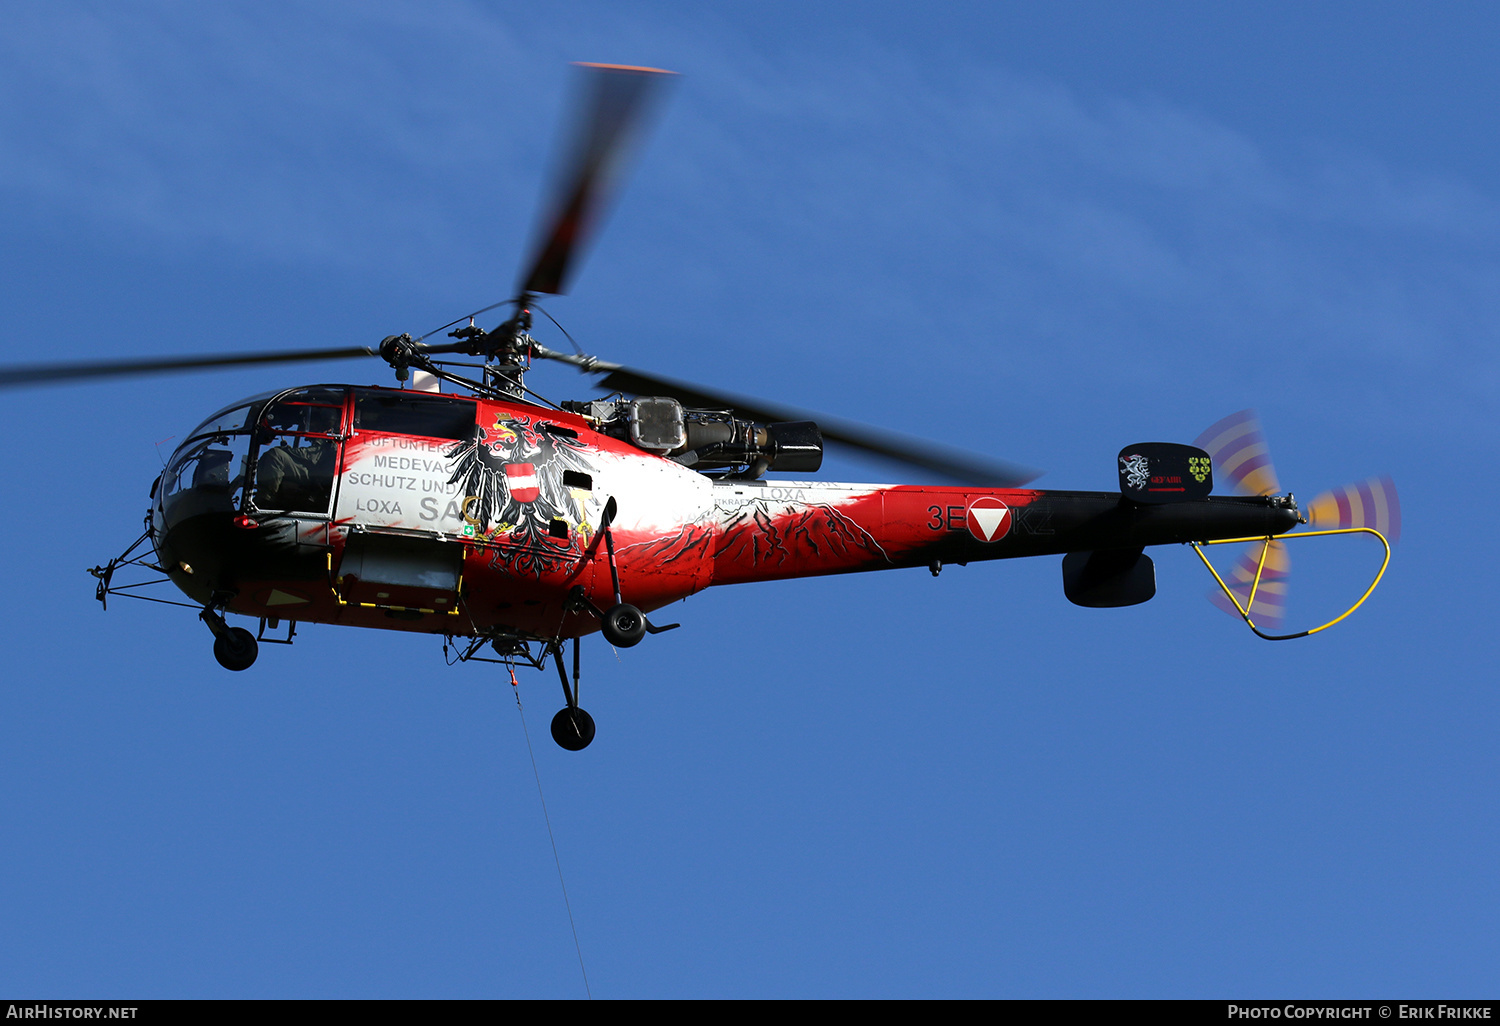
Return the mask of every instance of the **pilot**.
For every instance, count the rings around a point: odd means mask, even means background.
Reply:
[[[257,461],[257,504],[263,507],[316,512],[324,512],[328,503],[334,471],[335,445],[328,439],[306,438],[303,446],[296,447],[283,443],[261,453]]]

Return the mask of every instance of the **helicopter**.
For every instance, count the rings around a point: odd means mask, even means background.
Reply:
[[[1151,545],[1192,544],[1217,582],[1217,600],[1264,639],[1286,640],[1322,631],[1352,613],[1379,584],[1400,526],[1399,499],[1388,477],[1329,491],[1303,509],[1276,481],[1259,424],[1249,410],[1225,419],[1190,444],[1135,442],[1118,453],[1119,489],[1106,492],[1028,488],[1037,471],[545,346],[530,335],[539,297],[562,294],[619,176],[620,166],[669,71],[585,63],[583,116],[514,299],[477,311],[421,337],[389,335],[376,346],[1,368],[0,387],[244,365],[374,357],[395,370],[398,388],[325,383],[285,387],[227,404],[190,431],[152,484],[144,531],[123,553],[91,569],[100,603],[170,582],[209,629],[216,661],[231,672],[250,669],[262,643],[291,644],[299,624],[339,624],[441,636],[458,659],[556,669],[565,698],[550,731],[563,749],[582,750],[595,738],[595,721],[578,703],[582,638],[597,632],[618,649],[681,626],[653,623],[651,614],[710,586],[915,567],[939,574],[945,565],[1062,554],[1063,594],[1076,605],[1099,608],[1134,606],[1156,595]],[[1376,579],[1342,617],[1309,630],[1279,635],[1291,538],[1372,533],[1386,548]],[[940,485],[853,484],[812,480],[832,444],[924,469],[951,482]],[[600,398],[554,403],[525,387],[525,375],[537,359],[560,362],[597,376]],[[1205,556],[1204,545],[1249,545],[1226,579]],[[475,320],[503,305],[511,314],[489,331]],[[231,614],[259,621],[257,632],[229,623]],[[1236,494],[1214,495],[1215,475]]]

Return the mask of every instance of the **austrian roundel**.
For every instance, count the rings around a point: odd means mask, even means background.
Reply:
[[[995,542],[1005,537],[1011,526],[1010,510],[999,498],[989,497],[977,498],[967,509],[967,527],[971,534],[981,542]]]

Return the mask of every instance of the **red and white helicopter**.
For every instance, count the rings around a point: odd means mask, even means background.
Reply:
[[[1319,497],[1305,515],[1290,494],[1280,496],[1254,416],[1239,413],[1208,430],[1196,446],[1145,442],[1120,451],[1118,492],[1025,489],[1034,472],[684,383],[541,345],[529,334],[536,296],[563,293],[569,271],[603,204],[623,153],[665,71],[585,64],[590,98],[553,210],[506,321],[488,332],[468,321],[440,345],[401,334],[367,347],[0,369],[0,386],[238,365],[377,355],[396,369],[400,389],[323,384],[286,388],[229,404],[188,434],[153,485],[145,532],[125,553],[93,569],[100,601],[168,580],[189,598],[214,637],[214,656],[231,671],[250,668],[261,641],[290,642],[299,623],[330,623],[443,635],[461,658],[557,667],[566,703],[551,723],[554,739],[567,750],[588,746],[596,726],[578,703],[579,638],[597,631],[621,648],[679,625],[653,625],[647,614],[713,585],[897,568],[1061,554],[1064,592],[1077,605],[1107,607],[1143,603],[1155,594],[1154,566],[1144,547],[1174,543],[1254,542],[1227,581],[1215,571],[1223,601],[1265,638],[1300,637],[1268,633],[1280,613],[1287,564],[1283,536],[1310,519],[1316,529],[1292,537],[1364,531],[1385,540],[1399,529],[1398,501],[1388,479],[1375,479]],[[763,477],[768,471],[805,475],[820,469],[825,442],[844,445],[931,470],[955,482],[944,486],[847,484]],[[560,360],[601,377],[605,398],[552,404],[525,388],[525,372],[536,359]],[[1245,495],[1210,496],[1216,474]],[[258,633],[227,623],[226,613],[259,620]],[[148,581],[117,581],[126,568],[159,575]],[[563,657],[572,642],[571,681]]]

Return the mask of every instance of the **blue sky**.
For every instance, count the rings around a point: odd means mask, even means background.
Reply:
[[[537,673],[519,687],[594,995],[616,997],[1494,995],[1497,724],[1491,620],[1500,210],[1495,14],[1480,4],[952,4],[933,14],[914,4],[17,4],[0,13],[0,278],[5,362],[372,343],[393,332],[420,333],[507,295],[529,239],[577,60],[646,64],[680,71],[614,215],[556,314],[590,353],[1047,467],[1044,486],[1110,489],[1119,447],[1146,439],[1187,441],[1230,411],[1260,409],[1284,485],[1301,496],[1384,471],[1401,487],[1406,529],[1385,585],[1346,625],[1299,643],[1266,645],[1203,601],[1208,580],[1190,551],[1157,550],[1159,597],[1131,610],[1082,610],[1064,601],[1056,559],[718,589],[673,609],[685,627],[619,655],[589,643],[582,699],[600,725],[590,750],[565,754],[545,736],[560,689]],[[387,381],[380,367],[355,364],[8,392],[1,408],[6,661],[0,713],[0,991],[46,996],[579,997],[584,991],[514,697],[492,667],[445,668],[436,642],[319,626],[235,676],[213,663],[207,633],[188,611],[122,601],[101,615],[84,572],[132,540],[168,440],[232,398],[307,380]],[[1299,548],[1290,617],[1309,622],[1357,585],[1372,553]],[[891,467],[830,458],[830,480],[912,480]],[[550,369],[532,382],[557,398],[588,394],[583,381]]]

